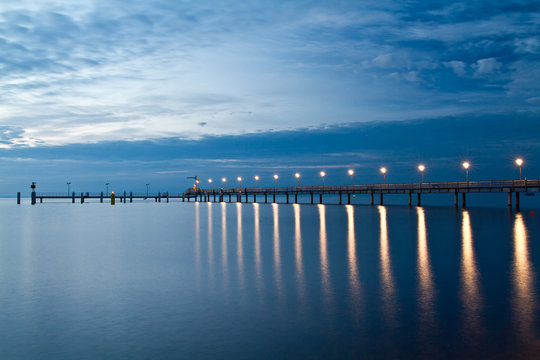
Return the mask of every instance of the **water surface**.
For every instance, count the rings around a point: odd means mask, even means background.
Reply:
[[[0,242],[0,357],[18,359],[43,358],[65,359],[234,358],[529,358],[540,352],[539,293],[538,273],[540,258],[538,215],[495,208],[456,209],[449,207],[363,206],[196,203],[139,203],[117,205],[54,203],[16,206],[12,200],[0,202],[2,235]]]

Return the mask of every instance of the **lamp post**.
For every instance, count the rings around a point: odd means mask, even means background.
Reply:
[[[353,185],[353,179],[354,171],[353,169],[349,169],[348,172],[349,175],[351,180],[351,185]]]
[[[387,169],[384,167],[383,166],[380,170],[381,173],[383,174],[384,184],[386,184],[386,177]]]
[[[325,184],[325,178],[326,174],[323,170],[322,172],[321,170],[320,174],[321,178],[322,176],[323,188]]]
[[[522,178],[522,169],[523,159],[521,158],[519,158],[515,160],[515,162],[519,167],[520,177],[520,181]]]
[[[254,178],[255,179],[257,184],[257,189],[259,186],[259,182],[260,178],[257,174]]]
[[[466,172],[466,181],[468,186],[469,181],[469,177],[468,172],[469,171],[470,163],[468,162],[464,162],[462,165]]]
[[[105,184],[106,186],[106,195],[108,195],[109,194],[108,187],[110,184],[111,183],[107,183]]]
[[[275,175],[273,176],[275,180],[276,186],[277,188],[278,186],[278,182],[279,176],[277,174],[273,174]]]
[[[147,198],[149,195],[149,185],[151,184],[147,183],[146,186],[146,191],[147,189],[146,194]]]
[[[241,177],[237,177],[237,181],[239,182],[239,186],[241,189],[242,185],[242,178]]]
[[[226,183],[227,179],[226,178],[222,178],[222,182],[223,182],[225,189],[226,187]]]
[[[70,192],[70,188],[71,182],[67,182],[67,193],[69,197]]]
[[[297,186],[299,186],[300,177],[300,173],[296,172],[298,173],[295,173],[295,177],[297,180]]]
[[[425,166],[423,165],[419,165],[418,168],[421,173],[422,179],[421,181],[423,184],[424,180],[424,174]]]
[[[208,179],[208,181],[210,185],[210,190],[212,190],[212,184],[213,180],[212,179]]]

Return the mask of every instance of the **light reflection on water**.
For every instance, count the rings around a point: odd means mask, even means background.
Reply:
[[[450,358],[509,357],[515,353],[525,358],[539,350],[538,285],[536,271],[540,257],[540,247],[536,241],[540,232],[538,221],[530,214],[518,213],[509,218],[505,210],[489,209],[456,210],[452,208],[259,204],[194,204],[136,204],[119,207],[56,205],[8,208],[0,222],[5,234],[0,240],[0,308],[0,358],[101,358],[104,353],[117,358],[413,358],[445,355]],[[56,219],[70,219],[59,232]],[[94,221],[102,226],[86,226]]]
[[[481,335],[481,330],[480,319],[482,308],[482,299],[479,286],[479,275],[475,258],[475,254],[473,240],[469,211],[463,209],[462,214],[462,231],[461,286],[460,293],[464,309],[462,320],[465,331],[464,335],[470,339],[474,339]]]
[[[515,315],[515,321],[520,337],[524,340],[533,340],[540,341],[540,339],[536,339],[538,332],[535,328],[535,316],[537,307],[536,302],[537,300],[533,288],[534,284],[534,275],[532,266],[529,256],[529,238],[522,214],[519,213],[515,215],[514,226],[514,254],[513,269],[514,295],[513,299]]]
[[[418,290],[420,327],[420,331],[424,338],[429,332],[434,331],[435,322],[434,305],[435,292],[430,262],[427,237],[427,232],[424,209],[421,207],[417,207],[418,228],[417,229],[418,235],[417,256],[418,262],[417,266],[418,276]]]

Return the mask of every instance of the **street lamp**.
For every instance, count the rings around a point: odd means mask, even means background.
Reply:
[[[208,179],[208,181],[210,185],[210,190],[212,190],[212,184],[213,180],[212,179]]]
[[[469,172],[470,163],[468,162],[464,162],[462,165],[466,172],[466,177],[467,185],[469,181],[468,170]]]
[[[241,177],[237,177],[237,180],[239,183],[240,188],[242,185],[242,178]]]
[[[71,182],[67,182],[67,187],[68,191],[67,189],[68,197],[70,193],[70,188]]]
[[[227,179],[226,178],[222,178],[222,182],[224,183],[224,187],[226,188],[226,183]]]
[[[320,175],[322,178],[323,184],[323,188],[325,184],[325,180],[324,182],[326,174],[323,170],[322,172],[321,170]]]
[[[108,190],[108,186],[111,184],[109,183],[104,184],[106,185],[106,195],[108,195],[109,191]]]
[[[422,182],[421,180],[422,184],[424,180],[424,174],[425,166],[423,165],[419,165],[418,168],[421,173],[422,177]]]
[[[349,176],[350,174],[351,181],[351,185],[353,185],[353,179],[354,171],[353,169],[349,169],[348,172]]]
[[[296,172],[298,173],[295,173],[295,176],[297,180],[297,186],[299,186],[300,177],[300,173]]]
[[[146,194],[148,198],[149,195],[149,185],[151,184],[147,183],[146,186],[147,190]]]
[[[515,160],[515,163],[519,166],[520,174],[520,181],[522,178],[522,169],[523,159],[521,158],[519,158]]]
[[[195,181],[197,191],[199,189],[199,185],[200,181],[201,180],[197,179]]]
[[[279,176],[277,174],[273,174],[275,175],[273,176],[275,180],[276,184],[276,188],[278,186],[278,182]]]
[[[387,169],[384,167],[383,166],[380,170],[380,171],[383,175],[384,180],[384,184],[386,184],[386,177]]]
[[[254,178],[255,179],[257,184],[257,189],[259,186],[259,182],[260,178],[257,174]]]

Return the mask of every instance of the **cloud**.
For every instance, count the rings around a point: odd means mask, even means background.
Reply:
[[[453,70],[454,73],[459,76],[464,76],[466,73],[466,65],[464,62],[460,61],[453,60],[448,62],[443,62],[443,65]]]
[[[495,58],[488,58],[484,59],[480,59],[474,64],[472,66],[475,70],[475,75],[478,76],[483,76],[492,74],[502,68],[502,63],[498,62]]]
[[[336,124],[375,120],[382,121],[474,111],[520,109],[515,106],[533,107],[537,104],[528,102],[538,87],[524,76],[524,63],[530,68],[538,67],[538,8],[481,1],[473,3],[439,4],[396,3],[391,1],[326,3],[292,1],[284,3],[217,1],[200,2],[158,1],[131,1],[128,8],[121,2],[98,0],[81,0],[76,3],[65,0],[21,1],[0,3],[0,125],[19,129],[18,135],[3,139],[2,146],[47,146],[120,140],[135,141],[176,137],[202,140],[205,136],[255,133],[269,129],[281,130],[317,127],[323,124]],[[502,90],[507,90],[512,97],[508,100]]]

